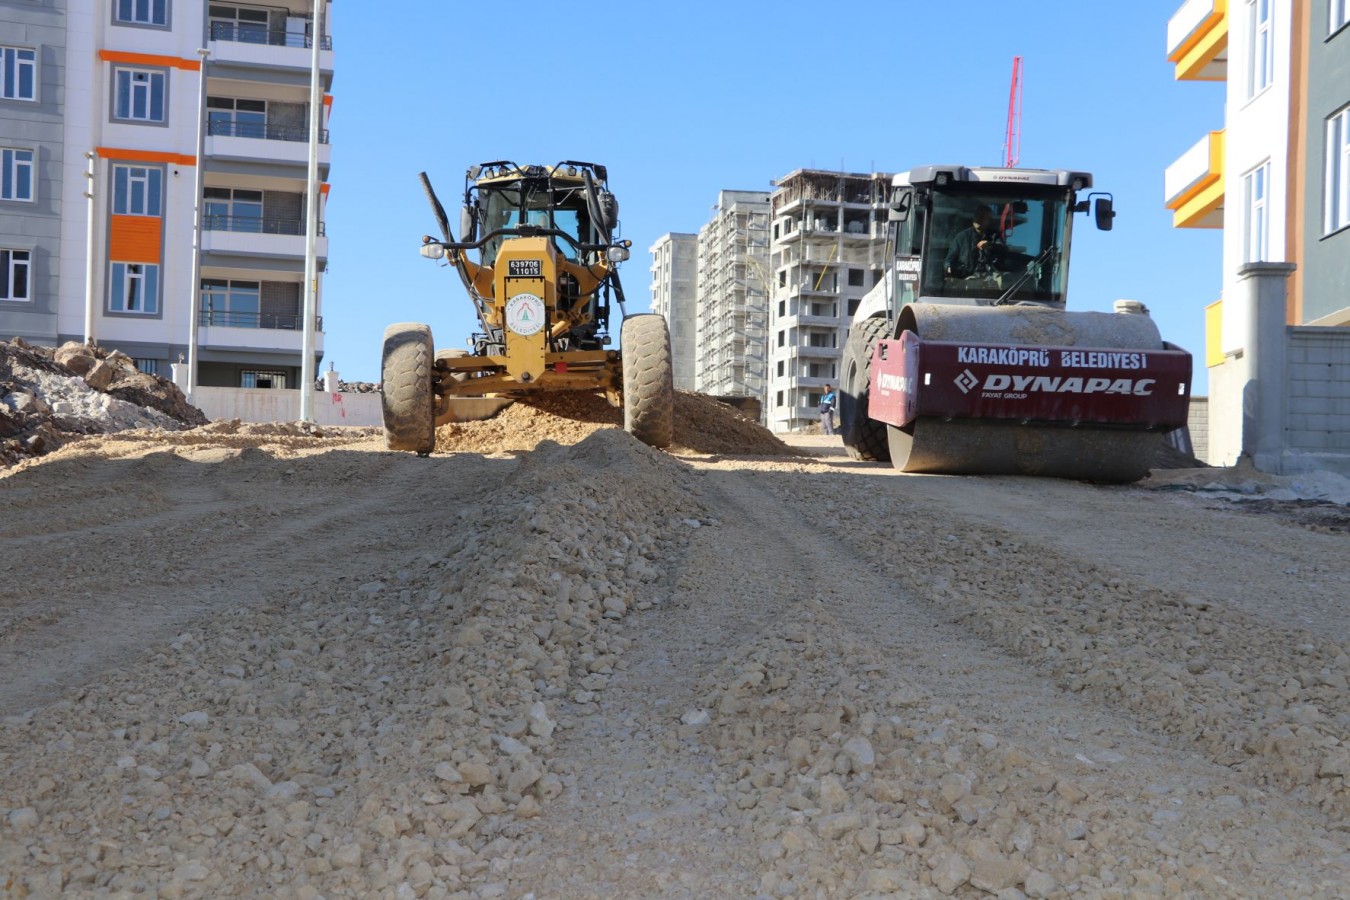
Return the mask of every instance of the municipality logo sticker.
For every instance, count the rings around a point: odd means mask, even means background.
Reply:
[[[969,369],[965,369],[960,375],[955,378],[955,384],[963,393],[967,393],[979,383],[977,378]]]

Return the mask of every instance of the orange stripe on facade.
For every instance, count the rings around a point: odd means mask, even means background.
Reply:
[[[110,50],[104,49],[99,52],[100,59],[107,62],[176,68],[184,70],[197,71],[201,69],[201,60],[196,60],[162,55]]]
[[[96,152],[99,157],[106,159],[142,162],[166,163],[187,166],[196,166],[196,155],[188,155],[171,152],[102,147],[97,147]]]
[[[111,217],[109,259],[126,262],[160,264],[162,218],[148,216],[115,215]]]

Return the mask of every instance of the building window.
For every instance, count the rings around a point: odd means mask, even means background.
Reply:
[[[117,312],[143,314],[156,314],[158,309],[159,266],[152,264],[115,262],[111,266],[112,271],[110,289],[110,311]]]
[[[1329,33],[1334,33],[1344,27],[1350,20],[1350,2],[1346,0],[1330,0],[1329,7]]]
[[[0,47],[0,98],[15,100],[36,100],[36,53],[34,49],[11,47]]]
[[[1273,81],[1274,48],[1271,18],[1271,0],[1248,0],[1249,12],[1248,16],[1250,31],[1248,47],[1249,53],[1247,95],[1249,99],[1267,88]]]
[[[204,192],[205,212],[203,227],[207,230],[259,233],[263,232],[263,191],[225,188],[206,188]],[[304,229],[296,227],[283,233],[301,233]]]
[[[286,389],[286,373],[277,371],[243,370],[241,374],[241,388]]]
[[[776,406],[781,408],[784,404],[784,392],[780,390],[781,391],[776,392]]]
[[[151,167],[116,165],[113,169],[113,213],[119,215],[162,216],[162,169]]]
[[[209,4],[210,35],[213,40],[221,40],[264,44],[269,43],[269,16],[267,10],[214,4]]]
[[[266,122],[266,101],[216,97],[207,97],[208,134],[263,139],[268,137]]]
[[[848,284],[851,286],[860,286],[864,285],[864,280],[865,274],[863,269],[849,269],[848,274]]]
[[[139,372],[151,375],[158,375],[160,366],[159,360],[147,358],[134,358],[133,360]]]
[[[166,121],[165,114],[166,76],[164,72],[135,69],[116,69],[115,74],[115,119],[161,123]]]
[[[114,11],[114,18],[116,22],[145,25],[168,26],[168,0],[116,0]]]
[[[1328,120],[1327,129],[1325,212],[1325,232],[1329,233],[1350,226],[1350,107],[1346,107]]]
[[[34,200],[34,151],[11,148],[2,148],[0,152],[0,198],[4,200],[29,201]]]
[[[777,345],[780,347],[785,346],[785,337],[784,333],[781,329],[777,334]]]
[[[212,325],[245,328],[261,328],[260,316],[261,310],[261,283],[257,281],[214,279],[203,279],[201,290],[201,320],[204,325]]]
[[[783,377],[785,373],[785,365],[783,360],[779,360],[777,363],[777,377]]]
[[[1266,261],[1269,257],[1269,226],[1268,193],[1270,170],[1270,165],[1268,161],[1244,176],[1244,207],[1246,211],[1244,242],[1244,262]]]
[[[0,249],[0,300],[13,301],[27,301],[31,299],[29,293],[30,251],[22,250]]]

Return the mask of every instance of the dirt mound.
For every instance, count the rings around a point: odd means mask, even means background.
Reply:
[[[132,359],[121,352],[70,342],[57,349],[37,347],[17,338],[0,344],[0,466],[12,465],[22,459],[46,454],[69,442],[75,436],[111,433],[140,429],[175,431],[207,423],[201,411],[190,405],[175,384],[161,377],[140,372]]]
[[[491,420],[443,425],[437,430],[436,451],[487,453],[532,450],[546,439],[565,445],[577,444],[601,428],[622,428],[622,410],[610,406],[601,395],[581,392],[559,392],[519,401]],[[730,406],[695,392],[676,392],[674,442],[670,450],[677,454],[727,454],[761,456],[789,456],[797,453],[756,422]]]

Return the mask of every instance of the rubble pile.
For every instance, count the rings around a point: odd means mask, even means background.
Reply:
[[[205,424],[207,420],[200,410],[188,405],[181,391],[167,379],[140,372],[131,358],[122,353],[70,341],[56,350],[34,346],[18,338],[0,344],[0,467],[53,451],[77,436],[142,429],[176,431]]]

